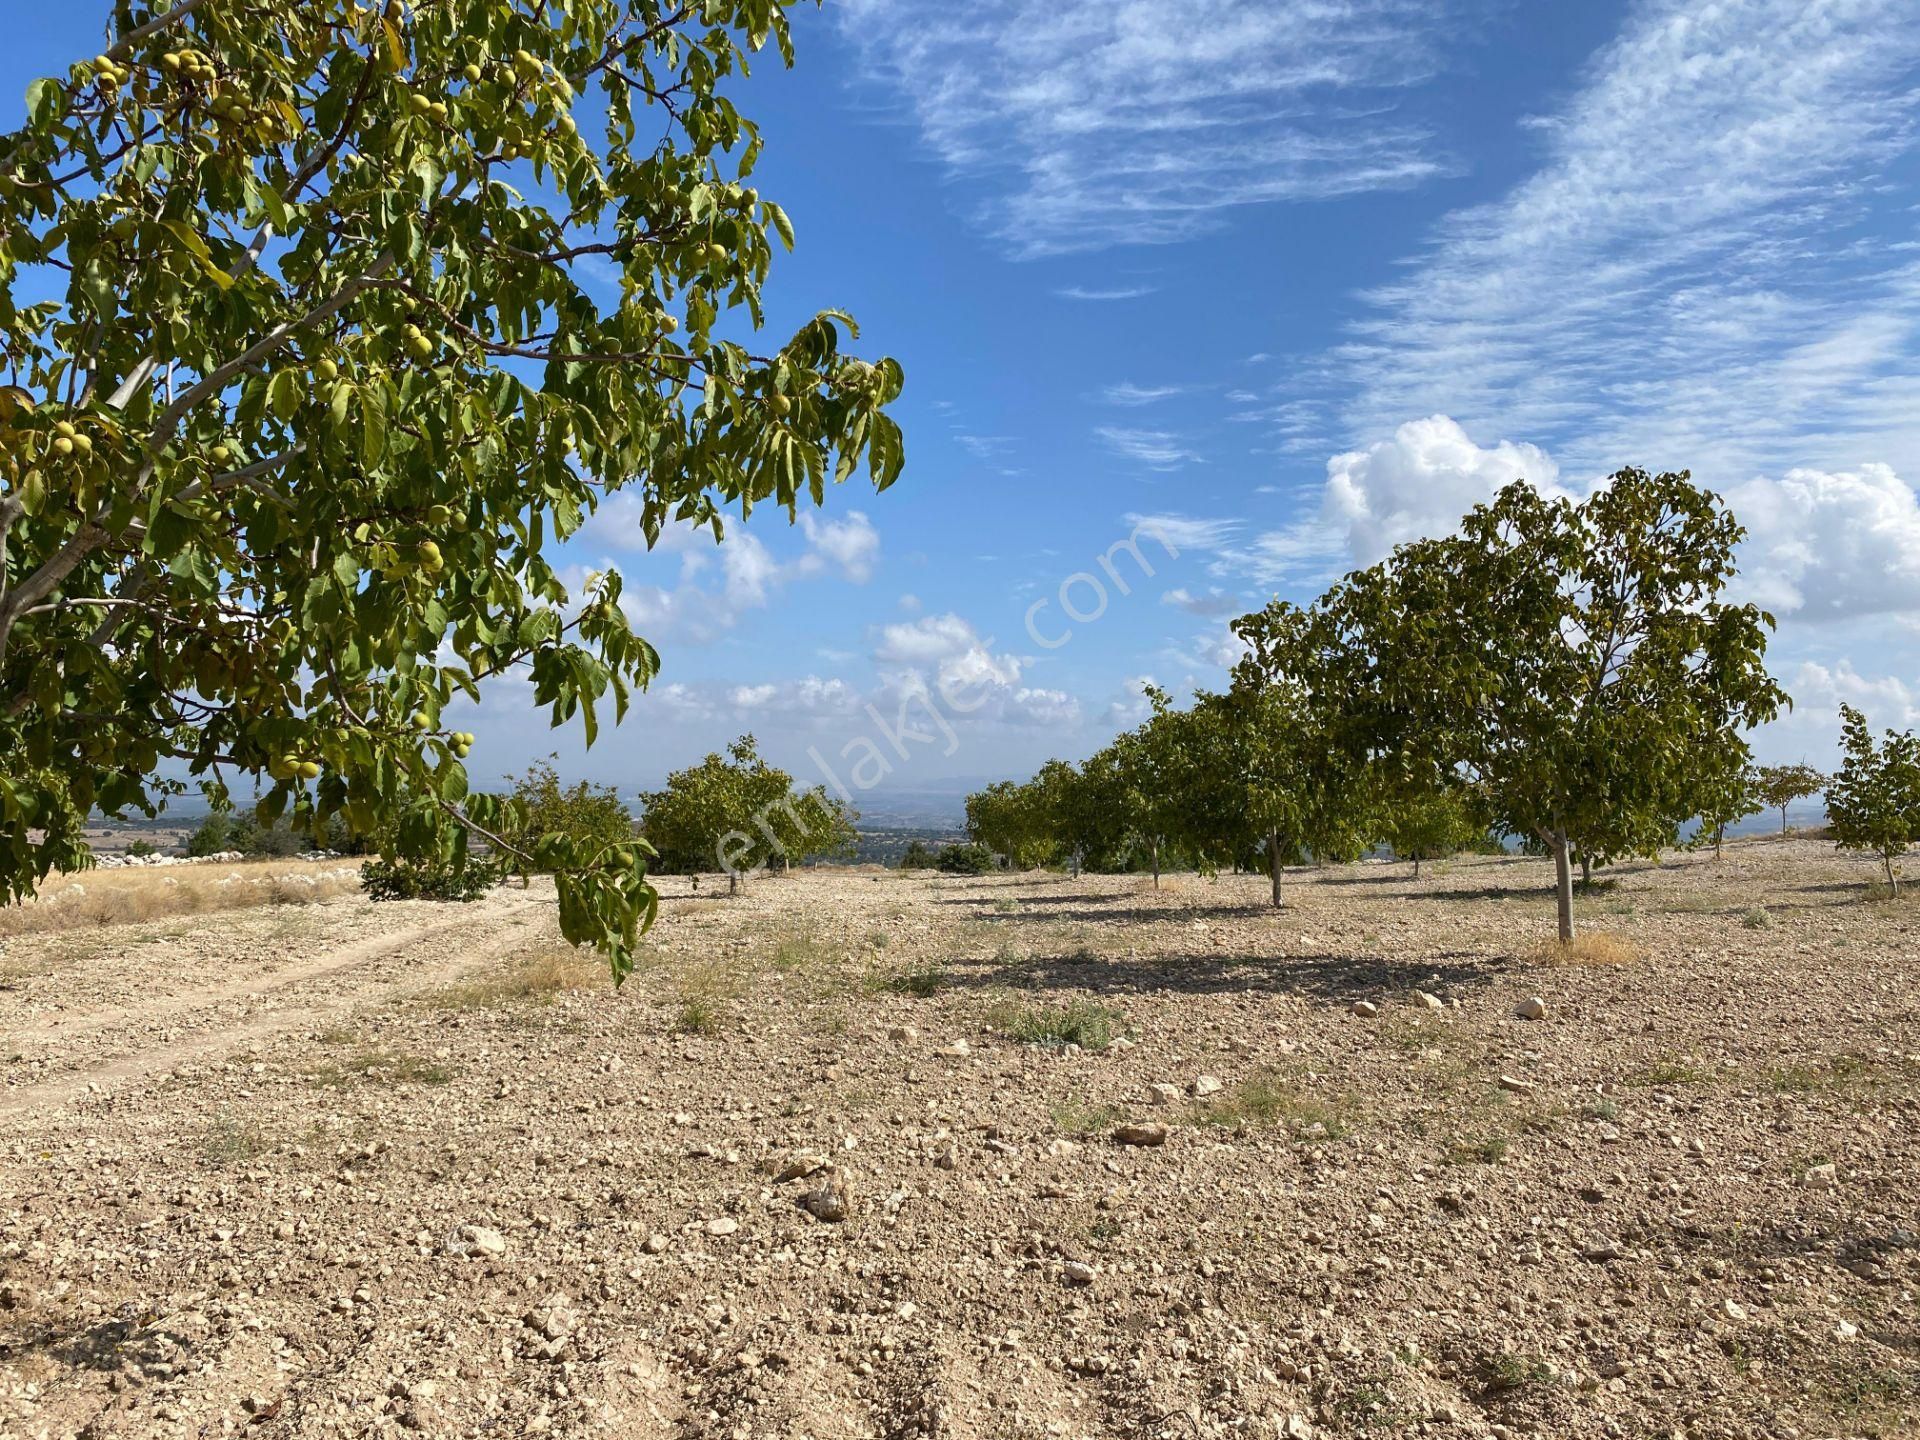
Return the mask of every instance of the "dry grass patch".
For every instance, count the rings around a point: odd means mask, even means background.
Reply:
[[[549,1003],[560,996],[591,988],[611,988],[611,976],[606,963],[589,950],[555,947],[516,957],[507,968],[433,992],[425,998],[435,1008],[459,1010],[494,1008],[525,1001]]]
[[[152,921],[164,917],[283,905],[308,904],[360,891],[358,868],[337,860],[284,863],[220,864],[83,872],[51,882],[32,901],[0,908],[0,936],[68,931]]]
[[[362,1082],[385,1084],[414,1083],[437,1085],[449,1083],[454,1077],[453,1069],[445,1065],[410,1053],[372,1044],[361,1044],[347,1057],[326,1063],[311,1073],[311,1078],[319,1084],[338,1088]]]
[[[1542,943],[1531,952],[1530,958],[1537,963],[1552,965],[1579,965],[1594,966],[1635,964],[1641,958],[1639,950],[1625,938],[1604,932],[1590,932],[1566,941],[1556,939]]]

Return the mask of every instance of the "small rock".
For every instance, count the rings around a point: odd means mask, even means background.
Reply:
[[[826,1166],[827,1160],[822,1156],[812,1152],[798,1151],[787,1157],[775,1172],[774,1179],[777,1184],[810,1177]]]
[[[1176,1105],[1182,1096],[1177,1086],[1166,1083],[1158,1083],[1148,1086],[1148,1096],[1153,1103],[1160,1105]]]
[[[831,1170],[826,1173],[819,1187],[805,1194],[800,1201],[801,1206],[817,1219],[829,1223],[844,1221],[848,1217],[851,1207],[851,1196],[844,1172]]]
[[[911,1026],[900,1025],[889,1028],[888,1037],[891,1041],[902,1043],[911,1043],[918,1040],[919,1036],[918,1030]]]
[[[1838,1187],[1837,1165],[1830,1162],[1811,1167],[1802,1176],[1803,1186],[1814,1189],[1832,1189]]]
[[[1358,1000],[1351,1005],[1351,1013],[1361,1018],[1375,1018],[1379,1013],[1379,1008],[1375,1003],[1364,1000]]]
[[[1203,1098],[1218,1093],[1223,1087],[1222,1082],[1215,1076],[1203,1074],[1197,1077],[1190,1086],[1190,1093],[1197,1098]]]
[[[940,1169],[950,1171],[957,1167],[958,1157],[957,1145],[949,1141],[934,1157],[934,1164]]]
[[[507,1246],[506,1238],[498,1231],[485,1227],[469,1225],[463,1227],[460,1233],[464,1248],[459,1252],[464,1254],[497,1256],[505,1253]]]
[[[706,1232],[712,1236],[724,1236],[733,1234],[738,1230],[739,1226],[737,1219],[729,1216],[722,1216],[707,1221],[705,1225]]]
[[[1068,1261],[1063,1267],[1062,1275],[1067,1284],[1079,1287],[1085,1287],[1094,1284],[1095,1272],[1091,1266],[1079,1261]]]
[[[1835,1338],[1844,1341],[1850,1341],[1856,1339],[1860,1333],[1857,1326],[1850,1322],[1843,1319],[1837,1323],[1834,1332]]]
[[[1315,1432],[1305,1417],[1296,1412],[1288,1416],[1280,1432],[1284,1440],[1313,1440]]]
[[[1503,1074],[1499,1078],[1499,1086],[1503,1089],[1516,1094],[1530,1094],[1537,1088],[1534,1083]]]
[[[958,1039],[947,1045],[939,1048],[936,1053],[941,1056],[949,1058],[963,1058],[969,1056],[971,1052],[968,1042],[964,1039]]]
[[[1520,1018],[1528,1020],[1541,1020],[1547,1016],[1547,1007],[1543,999],[1537,996],[1525,998],[1516,1008],[1515,1014]]]
[[[1425,1008],[1430,1010],[1437,1011],[1445,1009],[1444,1002],[1430,992],[1416,989],[1413,993],[1415,1000]]]
[[[1723,1302],[1723,1311],[1727,1319],[1734,1321],[1744,1321],[1747,1317],[1747,1312],[1744,1307],[1730,1298]]]
[[[1128,1123],[1117,1126],[1112,1133],[1113,1139],[1123,1145],[1142,1147],[1152,1147],[1164,1145],[1169,1137],[1169,1128],[1161,1124],[1146,1124]]]
[[[656,1255],[664,1253],[669,1247],[670,1242],[665,1234],[652,1233],[644,1243],[643,1248],[647,1254]]]

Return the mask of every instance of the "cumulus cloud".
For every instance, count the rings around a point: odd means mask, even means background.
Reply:
[[[1786,684],[1795,701],[1795,718],[1837,728],[1838,708],[1844,703],[1862,712],[1876,729],[1889,728],[1904,729],[1920,723],[1920,697],[1908,684],[1896,677],[1870,678],[1862,675],[1850,660],[1842,658],[1829,665],[1810,661],[1800,665]]]
[[[683,523],[668,524],[649,548],[640,526],[640,501],[622,491],[609,497],[583,527],[579,538],[601,545],[613,555],[600,568],[619,568],[625,578],[622,605],[634,628],[656,641],[669,638],[705,643],[734,627],[745,612],[766,607],[790,583],[832,576],[854,583],[866,583],[874,574],[880,551],[880,535],[864,512],[851,511],[838,518],[801,512],[796,526],[804,547],[789,559],[778,557],[754,530],[737,521],[726,529],[724,543],[717,542],[710,530]],[[672,586],[642,578],[659,562],[678,562],[678,579]],[[562,573],[562,582],[575,590],[587,569],[576,564]],[[636,552],[646,556],[641,564],[631,558]]]
[[[983,178],[989,196],[977,219],[1021,255],[1044,255],[1124,243],[1161,243],[1204,232],[1229,208],[1264,202],[1320,199],[1416,184],[1448,169],[1427,129],[1396,104],[1402,91],[1438,72],[1438,46],[1456,7],[1438,0],[1323,0],[1313,5],[1251,5],[1242,0],[975,0],[842,0],[841,23],[873,74],[911,113],[927,146],[954,171]]]
[[[1351,558],[1368,565],[1405,541],[1450,532],[1473,506],[1488,501],[1510,482],[1523,479],[1546,492],[1557,491],[1558,468],[1545,452],[1530,444],[1501,441],[1490,448],[1477,445],[1457,422],[1442,414],[1401,424],[1390,439],[1335,456],[1328,464],[1322,519],[1340,535]]]
[[[899,683],[921,682],[932,686],[937,693],[971,696],[1016,685],[1026,663],[1018,656],[994,651],[991,637],[983,638],[968,620],[951,612],[881,626],[874,649],[874,660]]]
[[[831,568],[852,583],[864,583],[871,578],[878,559],[880,544],[878,532],[863,512],[852,511],[842,520],[822,519],[809,512],[802,512],[798,522],[810,548],[794,566],[795,574],[816,574]]]
[[[1886,464],[1866,464],[1855,471],[1835,473],[1809,469],[1795,469],[1778,479],[1757,479],[1733,488],[1727,496],[1731,508],[1750,534],[1743,548],[1742,588],[1752,599],[1779,614],[1814,620],[1841,620],[1876,614],[1920,612],[1920,496]]]

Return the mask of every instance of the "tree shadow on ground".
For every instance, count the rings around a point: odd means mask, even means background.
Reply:
[[[144,1327],[136,1320],[118,1318],[81,1326],[44,1328],[18,1339],[0,1337],[0,1359],[17,1359],[32,1352],[46,1355],[73,1369],[115,1371],[131,1365],[145,1371],[158,1364],[180,1365],[182,1358],[195,1354],[195,1341],[189,1336],[158,1327]]]
[[[1089,953],[1038,955],[1019,961],[954,961],[945,975],[945,984],[961,989],[1035,991],[1065,990],[1104,996],[1168,993],[1189,995],[1265,993],[1350,1001],[1405,993],[1418,986],[1453,992],[1490,985],[1495,977],[1520,964],[1516,959],[1460,951],[1409,959],[1326,952],[1283,956],[1198,954],[1141,960],[1111,959]]]

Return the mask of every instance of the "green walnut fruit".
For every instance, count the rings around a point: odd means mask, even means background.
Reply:
[[[438,572],[443,568],[444,562],[438,545],[431,540],[421,542],[416,551],[420,564],[430,572]]]
[[[433,504],[426,512],[427,523],[437,528],[445,527],[451,521],[451,512],[448,506],[441,504]]]
[[[62,456],[71,455],[76,447],[73,440],[63,436],[55,438],[52,443],[52,448],[54,452]]]
[[[211,449],[210,456],[216,463],[225,464],[232,458],[232,451],[230,447],[224,444],[216,444]]]
[[[670,314],[660,316],[659,328],[663,334],[671,335],[679,329],[679,322],[677,317]]]
[[[787,396],[775,394],[770,401],[770,407],[776,416],[785,417],[790,414],[792,407],[792,402]]]
[[[483,78],[483,71],[478,64],[469,63],[463,67],[462,72],[463,78],[470,83],[477,83]]]
[[[321,773],[321,766],[316,762],[310,760],[301,762],[297,765],[297,773],[301,779],[310,781],[318,778]]]
[[[314,364],[314,372],[319,379],[330,382],[338,378],[339,371],[337,363],[330,358],[323,357]]]
[[[413,729],[420,732],[426,732],[431,726],[432,722],[431,718],[425,710],[418,710],[410,718],[410,723]]]

